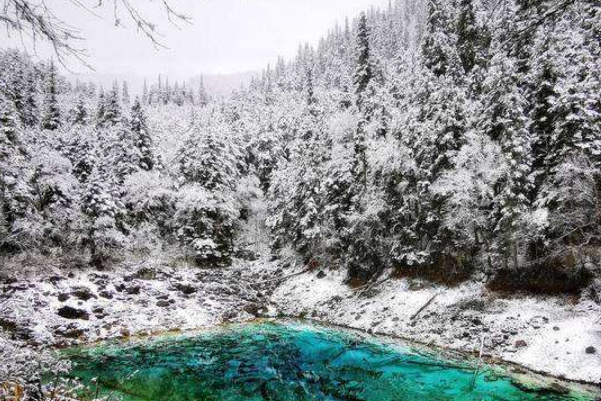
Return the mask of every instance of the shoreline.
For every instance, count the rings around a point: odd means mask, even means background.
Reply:
[[[572,305],[556,298],[542,299],[529,297],[506,299],[485,293],[479,283],[466,283],[452,289],[410,282],[405,279],[393,279],[381,284],[381,288],[360,294],[344,284],[342,273],[333,270],[305,273],[279,282],[278,278],[293,272],[294,268],[283,268],[281,261],[270,262],[259,260],[253,262],[239,261],[231,268],[224,270],[210,270],[187,267],[165,268],[164,262],[140,263],[102,272],[89,270],[66,276],[67,270],[51,269],[43,274],[22,277],[10,284],[0,284],[0,324],[5,330],[0,332],[16,337],[29,347],[63,347],[92,345],[99,342],[137,337],[141,339],[171,333],[178,335],[231,323],[243,323],[261,318],[274,319],[291,319],[352,330],[471,357],[478,354],[482,333],[486,335],[483,359],[489,363],[508,366],[544,377],[596,388],[601,384],[601,355],[584,353],[585,346],[601,344],[601,327],[594,321],[601,307],[587,302]],[[67,319],[56,314],[64,305],[82,311],[86,318]],[[434,293],[439,293],[437,299],[425,308],[413,323],[411,318]],[[557,338],[569,337],[569,342],[556,343]],[[155,273],[141,279],[148,270]],[[516,347],[521,340],[525,346]]]
[[[465,354],[478,355],[481,338],[485,336],[484,357],[521,367],[538,374],[583,384],[601,386],[601,358],[598,347],[601,342],[601,327],[596,318],[601,311],[600,306],[587,301],[573,304],[557,298],[540,298],[523,296],[507,299],[488,293],[479,283],[466,283],[454,288],[445,288],[428,285],[415,289],[407,279],[392,279],[370,294],[362,296],[343,284],[343,276],[335,271],[329,271],[326,277],[317,278],[320,273],[312,273],[292,279],[277,288],[272,300],[278,316],[304,317],[321,322],[410,341],[415,343],[457,351]],[[410,318],[436,293],[440,294],[434,302],[423,310],[415,322]],[[595,353],[587,354],[588,347],[594,347]]]

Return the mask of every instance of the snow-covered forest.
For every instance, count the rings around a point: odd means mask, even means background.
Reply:
[[[372,10],[331,30],[316,47],[300,46],[295,60],[278,59],[246,88],[226,98],[214,99],[202,87],[188,88],[160,77],[134,97],[123,82],[106,89],[83,83],[71,84],[59,75],[52,62],[38,63],[13,50],[2,54],[0,73],[0,121],[2,129],[0,245],[3,255],[34,251],[49,255],[88,253],[91,263],[100,268],[121,252],[176,245],[199,264],[225,265],[247,245],[236,240],[258,203],[265,205],[273,255],[292,252],[313,263],[346,269],[349,280],[366,281],[393,267],[402,275],[429,277],[442,282],[462,280],[474,272],[483,273],[501,287],[520,283],[531,291],[572,291],[587,283],[597,263],[600,233],[601,101],[601,8],[593,1],[463,1],[397,2],[385,10]]]
[[[81,344],[109,338],[209,327],[261,317],[310,319],[468,352],[483,354],[560,377],[598,385],[601,363],[598,357],[601,269],[601,5],[595,0],[395,0],[385,9],[372,8],[331,28],[315,46],[301,44],[294,59],[279,58],[244,86],[226,96],[210,93],[201,80],[175,80],[165,73],[146,81],[140,94],[131,91],[131,83],[120,81],[108,88],[66,77],[62,58],[39,60],[15,48],[0,52],[0,399],[58,400],[41,376],[69,370],[46,352],[48,346]],[[36,390],[47,397],[26,398]]]

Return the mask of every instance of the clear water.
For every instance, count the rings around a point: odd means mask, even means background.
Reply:
[[[484,400],[594,400],[584,394],[519,385],[497,368],[485,365],[475,377],[474,364],[441,357],[435,354],[349,332],[301,324],[256,323],[248,325],[227,327],[191,335],[161,338],[127,343],[105,344],[96,347],[66,351],[66,355],[74,364],[73,375],[82,379],[90,390],[86,396],[92,398],[97,393],[113,400],[120,398],[129,401],[301,401],[308,400],[349,401]],[[98,379],[98,385],[93,384],[94,377]]]

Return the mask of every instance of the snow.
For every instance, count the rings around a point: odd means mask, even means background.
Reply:
[[[600,306],[590,302],[583,302],[573,305],[566,299],[520,297],[501,299],[491,294],[479,283],[466,283],[454,288],[444,288],[404,279],[392,279],[379,286],[376,293],[355,291],[343,284],[343,274],[335,271],[320,279],[314,273],[292,278],[275,291],[272,301],[279,308],[278,313],[290,316],[307,316],[322,322],[409,339],[418,342],[473,353],[478,352],[481,336],[485,337],[485,355],[518,364],[535,371],[571,380],[601,384],[601,356],[598,348],[596,354],[586,354],[585,349],[590,346],[598,347],[601,343]],[[413,322],[409,319],[436,293],[436,299]],[[525,348],[515,346],[520,339],[526,342]]]
[[[316,271],[289,277],[272,292],[264,285],[260,289],[268,298],[250,289],[252,283],[279,283],[273,279],[302,271],[301,264],[283,268],[283,262],[260,260],[249,262],[236,260],[233,267],[225,269],[197,269],[180,263],[176,267],[159,258],[152,263],[130,262],[110,271],[84,270],[67,275],[58,268],[50,268],[44,273],[22,273],[16,283],[0,285],[0,294],[5,298],[0,305],[0,320],[13,323],[32,338],[21,348],[35,352],[26,344],[65,345],[88,343],[104,339],[200,329],[234,321],[250,320],[255,317],[246,312],[248,306],[262,304],[270,317],[299,317],[374,333],[403,338],[418,343],[477,354],[483,336],[486,356],[517,364],[535,371],[571,380],[601,384],[601,354],[586,354],[586,347],[601,345],[600,306],[589,301],[575,302],[567,299],[523,297],[502,298],[488,292],[481,283],[469,282],[450,289],[415,280],[389,278],[371,287],[352,288],[345,284],[345,272],[341,270]],[[58,316],[57,310],[65,305],[87,311],[90,320],[71,320]],[[73,292],[87,289],[92,297],[86,301],[73,296]],[[411,317],[435,295],[434,301],[412,321]],[[103,291],[113,293],[113,299],[102,298]],[[59,294],[71,294],[67,300],[59,301]],[[0,341],[8,341],[6,332],[0,332]],[[174,300],[162,308],[158,303],[166,300]],[[137,286],[141,287],[139,293],[127,291]],[[186,288],[192,289],[186,296]]]

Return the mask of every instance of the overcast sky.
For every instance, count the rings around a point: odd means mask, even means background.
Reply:
[[[155,50],[150,41],[132,28],[132,24],[123,13],[123,21],[129,27],[119,28],[114,26],[110,8],[98,11],[102,18],[97,17],[75,6],[67,0],[46,0],[50,4],[54,4],[58,16],[81,30],[86,40],[83,44],[89,51],[89,61],[98,73],[113,74],[132,74],[149,76],[161,73],[176,77],[185,77],[202,73],[230,73],[260,69],[280,56],[293,57],[300,42],[308,42],[314,44],[337,22],[342,22],[346,16],[352,17],[372,5],[385,6],[389,0],[197,0],[171,1],[176,8],[192,18],[192,25],[182,24],[179,30],[167,21],[157,1],[132,1],[133,4],[146,4],[139,9],[158,25],[159,32],[163,34],[162,40],[168,49]],[[86,71],[80,65],[73,61],[70,65],[73,70]],[[0,31],[0,42],[7,41],[6,32]],[[43,50],[37,50],[43,56],[50,54]],[[15,45],[20,43],[11,38]]]

